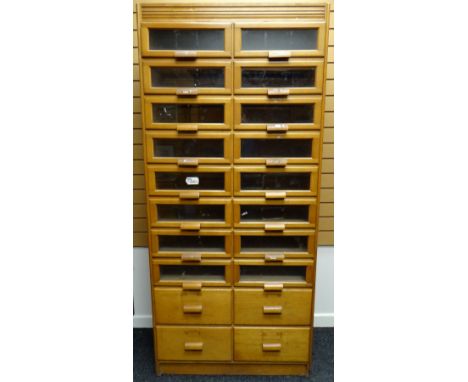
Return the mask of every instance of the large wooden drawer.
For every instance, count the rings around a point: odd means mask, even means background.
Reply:
[[[272,327],[268,328],[256,327],[234,327],[234,360],[239,361],[265,361],[288,362],[308,362],[309,358],[310,332],[310,328],[296,328]]]
[[[157,324],[231,324],[232,302],[232,293],[231,289],[216,288],[205,288],[198,290],[185,290],[181,288],[154,288],[154,308],[155,320]]]
[[[245,325],[310,325],[312,310],[312,297],[313,293],[312,289],[286,289],[279,291],[267,291],[257,288],[249,288],[244,289],[236,288],[234,292],[234,323]]]
[[[229,327],[212,327],[188,326],[184,327],[156,326],[157,342],[157,354],[159,360],[170,361],[200,360],[209,361],[228,361],[232,359],[232,329]]]

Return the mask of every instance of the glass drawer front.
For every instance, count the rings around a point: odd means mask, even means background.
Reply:
[[[194,157],[217,158],[224,158],[224,139],[176,139],[154,138],[154,156],[163,158],[166,157]]]
[[[314,109],[313,104],[285,104],[281,105],[273,104],[242,104],[241,109],[241,123],[259,123],[263,124],[286,123],[313,123],[314,119]]]
[[[201,130],[231,129],[232,100],[230,96],[222,96],[204,95],[192,97],[188,97],[172,95],[159,95],[155,96],[146,96],[144,105],[145,117],[145,129],[167,129],[176,130],[182,132],[186,131],[193,132]]]
[[[266,57],[277,60],[287,60],[292,57],[319,57],[324,56],[325,23],[321,21],[310,21],[293,20],[286,22],[265,22],[261,23],[252,21],[235,22],[235,38],[234,40],[236,57]]]
[[[240,222],[298,222],[309,223],[309,205],[240,205]]]
[[[228,22],[181,21],[175,20],[171,22],[157,21],[159,22],[142,22],[141,27],[141,51],[143,57],[165,57],[186,58],[209,57],[230,57],[232,48],[232,24]]]
[[[253,29],[246,28],[241,30],[242,40],[242,50],[253,51],[290,50],[317,50],[317,44],[318,30],[314,28],[296,29],[298,28],[266,29],[255,28]]]
[[[158,172],[155,174],[156,178],[156,188],[163,190],[185,190],[189,189],[198,190],[224,190],[225,186],[224,179],[224,173],[220,172],[219,173],[209,172],[205,173],[201,172]]]
[[[192,266],[176,265],[160,265],[159,268],[161,281],[176,281],[195,280],[218,281],[224,281],[225,277],[225,266],[206,266],[200,265]]]
[[[271,266],[263,265],[265,266],[251,265],[240,265],[240,282],[247,281],[274,282],[307,282],[307,266]]]
[[[224,222],[225,218],[225,205],[187,205],[177,204],[175,205],[157,205],[157,213],[159,222],[170,221],[182,221],[186,220],[197,221],[207,221]]]
[[[243,158],[269,158],[273,157],[292,158],[296,158],[303,157],[307,158],[312,156],[312,139],[241,139],[241,151],[240,156]]]
[[[175,104],[166,104],[152,103],[153,117],[153,122],[156,123],[224,123],[224,104],[185,104],[181,103]]]
[[[206,252],[225,252],[225,236],[192,235],[158,235],[159,245],[159,251],[184,252],[197,252],[201,251]]]
[[[151,67],[151,84],[153,88],[162,87],[191,87],[221,88],[225,88],[225,75],[224,68],[191,68],[187,67],[181,68],[171,68]]]
[[[240,186],[241,190],[309,190],[311,186],[310,181],[310,173],[265,173],[247,172],[240,174],[241,180],[241,184]]]
[[[243,252],[308,252],[308,236],[241,236],[241,240],[240,251]]]
[[[149,49],[154,51],[161,50],[165,51],[172,50],[218,51],[225,51],[225,43],[224,29],[172,29],[150,28],[149,31]]]
[[[256,88],[279,87],[295,88],[296,87],[315,87],[315,68],[306,69],[298,68],[243,68],[241,71],[241,86],[245,88]]]

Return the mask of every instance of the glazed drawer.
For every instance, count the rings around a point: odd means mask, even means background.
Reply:
[[[141,35],[141,49],[143,57],[174,57],[178,59],[183,59],[201,57],[231,57],[232,43],[232,24],[228,22],[180,21],[173,21],[171,22],[143,22],[140,29]]]
[[[244,286],[261,287],[266,291],[281,291],[285,288],[298,287],[313,287],[314,283],[314,260],[300,259],[287,259],[279,261],[269,261],[261,259],[236,259],[234,262],[234,286]]]
[[[311,315],[313,311],[312,304],[312,289],[285,289],[281,291],[266,291],[259,288],[236,288],[234,291],[234,323],[244,325],[309,325],[311,320]]]
[[[285,22],[261,21],[249,21],[235,22],[234,37],[235,46],[234,51],[235,57],[267,57],[270,59],[281,59],[286,60],[292,57],[307,57],[324,56],[324,51],[325,21],[303,21],[299,20],[295,21],[289,20]]]
[[[239,164],[263,164],[269,167],[283,167],[289,164],[318,164],[320,156],[320,132],[295,132],[279,133],[257,132],[236,132],[234,136],[234,163]]]
[[[160,326],[156,326],[157,348],[158,359],[164,361],[227,361],[232,360],[232,329],[229,327],[212,327],[190,326],[173,327],[171,326]]]
[[[255,229],[247,230],[236,229],[234,232],[234,257],[246,257],[263,258],[267,261],[280,261],[286,258],[292,258],[296,257],[303,258],[307,257],[311,258],[315,257],[315,250],[316,234],[314,230],[284,230],[284,224],[276,223],[271,223],[270,225],[266,225],[264,230]]]
[[[203,165],[190,167],[175,165],[146,165],[148,188],[148,193],[152,196],[177,196],[181,199],[197,199],[202,196],[230,196],[232,191],[232,170],[230,166]]]
[[[274,132],[278,131],[320,129],[321,123],[321,109],[322,97],[318,95],[312,96],[288,96],[284,97],[252,96],[236,96],[234,100],[234,128],[237,130],[264,130]]]
[[[234,327],[234,361],[264,361],[287,362],[308,362],[310,355],[310,329],[297,327],[293,328],[277,327],[264,328],[260,327]]]
[[[201,130],[227,130],[231,128],[231,118],[232,100],[230,96],[199,96],[191,97],[167,95],[168,96],[146,96],[144,105],[145,111],[145,125],[146,129],[174,129],[195,128]]]
[[[232,294],[231,289],[215,288],[205,288],[198,290],[185,290],[181,288],[155,288],[153,293],[154,301],[153,305],[155,317],[155,323],[160,324],[231,324],[232,306]]]
[[[322,93],[323,73],[323,59],[293,59],[285,61],[270,61],[266,59],[258,59],[254,60],[237,60],[234,64],[234,92],[237,94],[259,94],[263,95],[274,94],[286,95],[293,94],[307,94]]]
[[[192,200],[181,200],[178,198],[149,198],[149,211],[150,223],[152,227],[177,227],[184,231],[198,231],[204,228],[230,227],[232,220],[232,203],[230,198],[203,198]]]
[[[200,290],[204,286],[227,286],[231,284],[231,262],[227,260],[204,259],[192,262],[175,259],[152,259],[152,279],[154,285],[169,286],[181,286],[185,290]]]
[[[317,206],[315,198],[294,198],[274,200],[268,200],[264,198],[235,198],[233,207],[234,227],[239,228],[260,228],[264,229],[269,227],[276,228],[283,228],[287,229],[294,228],[314,228],[316,223]]]
[[[204,131],[200,132],[168,131],[146,131],[145,135],[146,139],[146,162],[151,163],[174,164],[192,167],[201,164],[230,164],[232,156],[232,134],[225,132],[210,132]]]
[[[150,94],[168,94],[187,95],[210,94],[230,94],[232,87],[232,65],[230,61],[226,60],[210,60],[198,59],[187,61],[182,61],[174,59],[160,59],[156,60],[142,60],[143,74],[143,82],[144,92]]]
[[[262,196],[268,199],[283,199],[287,197],[298,196],[313,196],[317,195],[318,183],[318,167],[314,165],[306,166],[301,166],[271,167],[257,165],[259,166],[235,166],[234,171],[234,196]]]
[[[185,230],[172,228],[160,228],[151,230],[151,247],[152,251],[151,255],[154,257],[175,257],[179,258],[183,261],[189,262],[198,261],[204,258],[230,257],[232,250],[232,232],[228,229],[217,229]]]

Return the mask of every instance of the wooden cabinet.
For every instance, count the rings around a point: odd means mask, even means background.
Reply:
[[[226,374],[305,375],[310,371],[313,320],[322,145],[327,57],[328,5],[288,0],[262,0],[258,5],[235,0],[229,2],[168,0],[138,4],[138,28],[144,150],[156,370],[158,374]]]

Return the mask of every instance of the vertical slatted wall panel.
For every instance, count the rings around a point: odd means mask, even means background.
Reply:
[[[322,185],[320,211],[320,229],[318,237],[319,245],[333,245],[334,239],[334,185],[333,181],[334,169],[334,65],[334,1],[330,0],[330,21],[326,91],[326,100],[324,134]],[[133,144],[134,152],[133,169],[134,189],[133,206],[133,241],[135,247],[148,246],[147,235],[146,210],[144,175],[141,116],[140,82],[139,73],[137,28],[136,1],[134,0],[133,15],[133,115]]]

